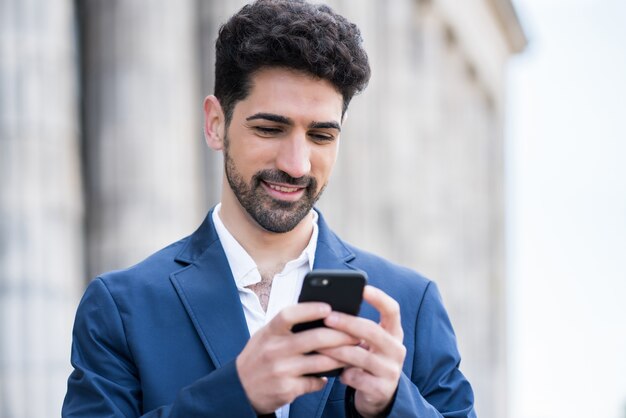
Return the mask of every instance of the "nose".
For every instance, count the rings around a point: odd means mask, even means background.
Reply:
[[[280,142],[278,153],[276,159],[276,168],[286,173],[295,178],[299,178],[309,174],[311,169],[310,154],[310,145],[304,133],[294,133]]]

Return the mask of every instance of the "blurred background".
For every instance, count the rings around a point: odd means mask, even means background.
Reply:
[[[360,26],[374,71],[368,89],[351,103],[336,170],[320,205],[332,227],[347,241],[413,268],[437,281],[455,326],[463,358],[462,369],[473,383],[480,418],[626,417],[626,275],[622,267],[626,246],[626,65],[626,3],[619,0],[336,0],[328,3]],[[244,1],[190,0],[0,0],[0,418],[58,417],[69,371],[72,317],[86,283],[100,272],[134,264],[149,254],[193,231],[220,196],[222,157],[207,150],[202,138],[202,98],[213,91],[213,47],[219,24],[240,8]]]
[[[512,418],[539,417],[593,417],[626,418],[626,243],[626,19],[626,3],[622,0],[520,0],[515,3],[530,39],[526,52],[514,58],[510,67],[507,139],[507,221],[509,304],[509,339],[510,409]]]

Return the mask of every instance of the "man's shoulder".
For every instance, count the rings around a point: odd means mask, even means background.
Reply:
[[[389,260],[381,256],[359,248],[350,244],[344,243],[344,244],[354,255],[351,265],[366,272],[371,284],[384,289],[389,287],[415,291],[418,290],[424,291],[432,281],[410,268]]]
[[[416,271],[375,254],[344,243],[346,247],[352,252],[354,258],[349,263],[351,267],[364,271],[368,277],[368,284],[380,289],[397,301],[400,306],[403,323],[414,321],[418,314],[430,287],[435,287],[433,282]],[[407,329],[413,329],[411,324]]]

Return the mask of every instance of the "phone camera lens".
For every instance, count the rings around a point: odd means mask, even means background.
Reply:
[[[317,287],[323,287],[328,285],[329,284],[329,280],[326,278],[316,278],[312,280],[311,281],[311,285]]]

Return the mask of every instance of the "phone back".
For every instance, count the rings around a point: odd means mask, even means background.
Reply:
[[[367,281],[365,273],[357,271],[331,270],[312,270],[305,278],[298,302],[310,302],[315,301],[328,303],[332,308],[332,310],[341,312],[352,315],[357,315],[361,305],[363,289]],[[321,326],[324,326],[323,321],[319,320],[295,325],[292,331],[297,332]]]

